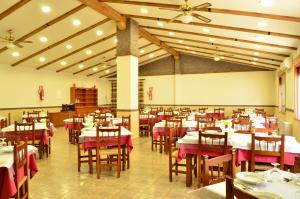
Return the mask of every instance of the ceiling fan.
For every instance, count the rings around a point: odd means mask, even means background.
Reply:
[[[6,46],[8,49],[12,49],[16,47],[14,46],[20,47],[18,48],[22,48],[24,47],[20,44],[18,43],[32,43],[32,41],[20,41],[16,42],[16,40],[14,36],[13,37],[13,32],[10,28],[8,31],[7,29],[7,32],[5,36],[1,37],[0,38],[0,42],[4,42]]]
[[[165,8],[160,8],[158,9],[170,10],[180,12],[182,13],[173,18],[168,21],[168,23],[172,23],[175,20],[179,18],[181,18],[182,22],[184,23],[188,23],[192,22],[193,18],[196,18],[207,23],[211,22],[211,20],[203,16],[196,13],[194,12],[200,9],[204,9],[209,7],[212,6],[210,3],[205,3],[195,6],[191,6],[188,2],[188,0],[185,0],[185,3],[177,8],[179,9]]]
[[[223,53],[219,51],[218,47],[216,47],[214,55],[213,54],[214,61],[218,62],[219,61],[222,59],[225,59],[225,57],[233,57],[234,55],[233,54]]]

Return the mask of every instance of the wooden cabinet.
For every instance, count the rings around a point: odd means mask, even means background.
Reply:
[[[93,87],[94,88],[82,88],[73,86],[73,87],[70,88],[70,95],[71,103],[75,104],[75,107],[81,108],[88,107],[97,107],[98,105],[98,92],[97,88]]]
[[[64,126],[64,124],[63,120],[68,118],[72,118],[74,114],[75,116],[76,114],[76,112],[74,111],[67,111],[65,112],[50,112],[49,115],[50,120],[53,124],[55,127],[59,127]]]

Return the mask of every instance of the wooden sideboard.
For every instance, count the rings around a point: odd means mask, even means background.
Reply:
[[[55,127],[59,127],[64,126],[64,124],[63,120],[68,118],[72,118],[76,113],[75,111],[70,111],[66,112],[53,112],[51,113],[50,111],[49,116],[50,120],[54,125]]]

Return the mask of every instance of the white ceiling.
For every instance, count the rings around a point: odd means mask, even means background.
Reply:
[[[75,65],[63,71],[69,73],[75,73],[82,70],[78,68],[78,63],[94,55],[109,49],[116,47],[115,36],[91,46],[87,48],[83,47],[116,33],[116,29],[115,22],[109,21],[97,27],[85,32],[27,60],[14,67],[26,67],[37,68],[49,62],[53,62],[40,70],[52,70],[56,71],[70,65]],[[8,49],[0,53],[0,63],[11,65],[90,26],[107,18],[90,8],[86,7],[58,22],[38,32],[27,39],[34,42],[31,44],[24,44],[24,48],[16,48],[12,50]],[[39,27],[81,5],[80,1],[74,0],[51,0],[33,0],[18,9],[0,21],[0,35],[3,35],[9,29],[14,30],[14,35],[17,39],[33,31]],[[300,35],[300,22],[295,22],[254,17],[225,14],[202,12],[198,13],[213,20],[210,24],[235,27],[296,35]],[[145,26],[219,36],[294,47],[300,46],[300,40],[291,38],[263,35],[246,32],[207,27],[210,33],[203,32],[203,25],[192,25],[173,23],[164,23],[163,27],[157,26],[156,21],[152,20],[135,18],[141,26]],[[212,4],[212,8],[217,8],[291,16],[300,18],[300,0],[273,0],[273,7],[263,7],[259,5],[260,0],[228,0],[224,1],[216,0],[207,0]],[[215,45],[205,44],[203,42],[210,42],[208,37],[199,36],[191,34],[175,32],[174,38],[159,37],[162,41],[171,42],[167,44],[177,50],[190,53],[194,50],[196,54],[208,56],[205,53],[215,53]],[[235,60],[242,58],[241,63],[250,64],[254,56],[253,53],[259,50],[279,54],[290,55],[294,50],[282,48],[260,45],[261,49],[255,49],[256,45],[237,41],[233,41],[216,38],[214,43],[251,49],[249,50],[243,50],[235,48],[223,47],[217,47],[221,51],[229,51],[223,55],[231,54]],[[83,62],[84,68],[89,68],[75,75],[88,75],[92,77],[102,76],[106,74],[105,70],[110,67],[109,72],[114,72],[116,50],[112,50]],[[158,18],[164,18],[169,19],[179,14],[173,11],[163,10],[153,7],[115,3],[107,3],[112,7],[122,14],[134,15]],[[257,65],[272,68],[278,68],[274,65],[279,65],[284,56],[280,56],[261,52],[257,57],[262,57],[257,60]],[[145,56],[141,55],[139,61],[145,63],[151,62],[156,57],[167,53],[163,50],[156,51],[153,58],[149,57],[149,53],[160,48],[154,45],[150,45],[145,48]],[[1,0],[0,14],[7,9],[18,2],[18,0]],[[184,0],[139,0],[139,1],[159,3],[182,4]],[[169,37],[169,31],[146,28],[150,33]],[[92,67],[104,60],[111,60],[105,68],[101,65],[96,66],[98,70],[96,74]],[[51,5],[52,11],[46,14],[40,11],[43,5]],[[150,43],[143,38],[138,41],[140,48]],[[269,25],[264,28],[257,26],[258,21],[266,21]],[[80,19],[81,25],[76,27],[71,24],[74,19]],[[207,1],[191,0],[189,2],[193,5],[197,5]],[[48,42],[42,44],[39,39],[43,36],[48,37]],[[18,51],[21,55],[16,57],[11,56],[12,51]],[[144,14],[139,11],[142,7],[148,9],[148,14]],[[99,36],[95,35],[97,30],[103,30],[103,35]],[[183,50],[178,48],[185,48],[185,45],[198,46]],[[92,55],[86,55],[85,50],[92,50]],[[46,61],[42,63],[38,59],[45,56]],[[188,41],[185,41],[184,39],[197,40],[203,43]],[[71,44],[73,49],[66,49],[66,44]],[[67,55],[81,48],[84,48],[75,54]],[[68,65],[62,66],[59,62],[66,61]],[[182,39],[183,43],[179,45],[177,37]],[[0,43],[0,49],[4,47],[4,43]],[[244,54],[246,55],[238,55],[234,53]],[[195,20],[193,21],[202,23],[203,22]],[[199,53],[195,51],[200,51],[204,53]],[[264,37],[259,40],[258,37]]]

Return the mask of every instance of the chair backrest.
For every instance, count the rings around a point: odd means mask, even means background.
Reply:
[[[245,112],[245,108],[238,108],[238,110],[240,113],[244,113]]]
[[[284,170],[284,154],[285,136],[283,135],[275,137],[271,136],[267,136],[265,137],[261,136],[257,136],[254,134],[252,134],[251,151],[251,171],[255,171],[255,157],[258,156],[268,156],[275,157],[279,158],[280,168],[280,169]]]
[[[199,130],[209,127],[215,127],[215,121],[213,121],[206,119],[208,120],[197,120],[197,128],[196,126],[197,130]]]
[[[111,146],[118,147],[118,152],[120,155],[121,151],[121,128],[120,126],[111,128],[112,127],[106,127],[96,126],[96,149],[98,152],[101,148]],[[100,153],[101,155],[101,152]]]
[[[173,111],[174,110],[164,110],[164,116],[166,121],[168,118],[172,118],[174,116]]]
[[[207,114],[195,114],[195,121],[199,121],[199,120],[203,121],[207,121],[208,119],[206,115]]]
[[[20,142],[15,144],[14,147],[14,171],[15,175],[14,178],[17,191],[15,198],[19,199],[24,198],[28,198],[29,193],[28,192],[28,183],[29,179],[28,170],[28,158],[27,143],[23,141]]]
[[[240,120],[236,121],[233,121],[232,124],[232,128],[234,128],[236,133],[247,134],[251,134],[253,129],[252,128],[252,121],[250,120]]]
[[[228,176],[226,176],[226,199],[235,199],[233,198],[240,199],[258,199],[258,198],[254,196],[249,193],[242,190],[234,186],[234,181],[232,177]]]
[[[266,112],[262,111],[256,111],[256,115],[257,117],[261,117],[266,118],[267,116]]]
[[[140,113],[139,115],[139,119],[148,120],[149,121],[150,114],[148,113]]]
[[[40,111],[33,111],[31,112],[27,112],[28,119],[29,118],[38,118],[40,115]]]
[[[255,113],[258,112],[264,112],[264,108],[255,108]]]
[[[207,108],[201,107],[203,108],[199,108],[198,111],[200,113],[206,113],[206,112],[208,108],[206,107]]]
[[[85,122],[85,117],[83,116],[78,115],[74,115],[73,118],[73,130],[77,131],[81,131],[82,127],[83,127],[82,123]]]
[[[199,149],[200,151],[211,152],[216,152],[222,154],[226,154],[228,149],[228,133],[226,132],[223,134],[203,133],[200,129],[199,134]]]
[[[203,165],[204,172],[203,173],[203,185],[206,186],[213,184],[219,183],[225,181],[227,175],[233,178],[235,175],[236,166],[235,165],[235,153],[233,150],[232,154],[228,154],[219,156],[212,158],[209,159],[206,155],[204,156]],[[217,174],[217,176],[213,174],[215,174],[212,169],[214,167],[218,167]]]
[[[226,110],[223,108],[214,108],[214,113],[219,113],[217,114],[224,112]]]
[[[3,119],[0,119],[0,129],[1,129],[8,126],[8,122],[7,118]]]
[[[107,118],[105,116],[99,115],[95,115],[93,118],[93,122],[95,123],[102,124],[106,122],[107,122]]]
[[[122,126],[129,130],[130,130],[131,126],[131,120],[130,115],[128,116],[122,116]]]
[[[16,140],[19,141],[19,140],[23,141],[23,140],[27,141],[28,144],[30,141],[33,146],[35,142],[35,124],[34,122],[24,123],[19,123],[15,121],[14,128],[15,126],[15,132],[17,135]]]
[[[240,114],[238,118],[238,120],[250,120],[250,116],[248,115],[246,115]]]

